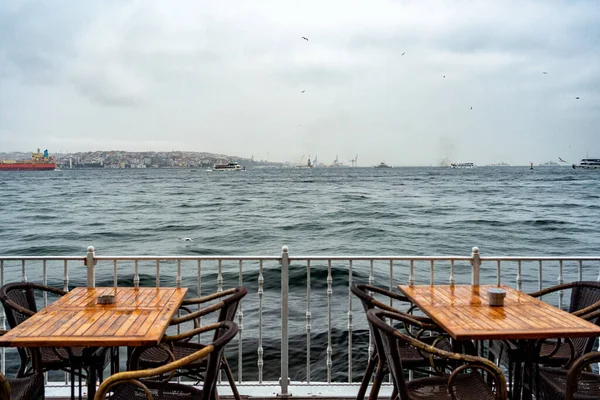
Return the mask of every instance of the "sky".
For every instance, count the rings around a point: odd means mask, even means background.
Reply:
[[[510,1],[446,0],[412,1],[356,0],[248,1],[52,0],[44,1],[4,0],[0,2],[0,152],[49,149],[50,153],[102,150],[155,151],[175,150],[212,152],[273,161],[299,162],[305,155],[330,164],[337,155],[344,164],[358,155],[358,166],[370,166],[383,161],[392,165],[438,165],[443,161],[487,163],[503,162],[519,165],[564,159],[573,164],[585,156],[600,157],[600,2],[592,1]]]

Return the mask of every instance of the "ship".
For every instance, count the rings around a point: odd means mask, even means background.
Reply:
[[[374,166],[374,168],[390,168],[392,167],[386,164],[384,163],[386,162],[382,162],[378,165]]]
[[[574,169],[578,168],[585,169],[600,169],[600,159],[599,159],[586,158],[581,160],[580,164],[573,164],[572,167]]]
[[[0,171],[27,171],[34,170],[38,171],[45,170],[56,170],[56,163],[53,157],[49,156],[47,149],[42,154],[39,148],[36,153],[32,153],[31,159],[27,160],[6,160],[0,161]]]
[[[245,167],[240,166],[237,162],[230,162],[227,164],[215,164],[213,168],[213,171],[245,171]]]
[[[450,166],[452,168],[475,168],[475,164],[471,162],[464,162],[462,163],[451,163]]]

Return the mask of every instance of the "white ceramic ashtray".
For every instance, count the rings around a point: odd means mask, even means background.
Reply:
[[[498,288],[491,288],[489,289],[488,290],[488,295],[489,305],[491,306],[495,306],[500,307],[504,305],[504,299],[506,295],[506,291],[504,289]]]
[[[111,304],[115,303],[115,301],[116,297],[113,295],[102,295],[97,297],[97,304]]]

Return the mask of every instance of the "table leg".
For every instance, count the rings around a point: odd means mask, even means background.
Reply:
[[[94,398],[96,390],[96,369],[97,367],[94,362],[94,357],[93,355],[97,349],[95,348],[84,348],[84,358],[87,362],[88,366],[87,385],[88,392],[87,397],[90,400]]]

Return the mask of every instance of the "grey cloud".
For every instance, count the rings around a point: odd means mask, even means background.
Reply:
[[[267,151],[297,160],[304,152],[328,161],[339,152],[340,159],[348,159],[359,152],[362,165],[380,162],[383,156],[388,163],[437,164],[444,156],[482,163],[492,147],[496,158],[516,164],[532,149],[554,155],[560,138],[567,134],[587,141],[598,123],[600,48],[600,6],[592,2],[488,1],[374,1],[368,4],[360,1],[245,3],[130,1],[58,1],[25,3],[15,8],[0,1],[0,110],[6,110],[0,120],[0,130],[15,133],[15,139],[41,131],[59,147],[61,143],[87,151],[89,146],[162,146],[165,132],[190,148],[209,151],[247,151],[265,159]],[[519,134],[520,130],[540,132],[537,136]],[[94,134],[103,136],[103,141],[87,140]],[[477,152],[466,150],[477,145]],[[19,148],[17,139],[10,145]]]

